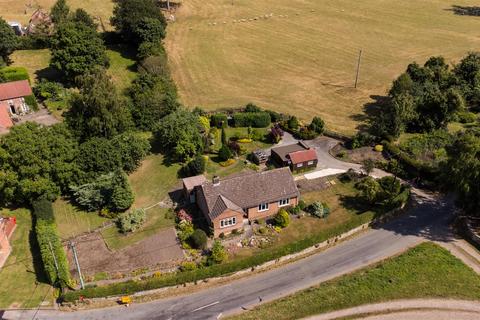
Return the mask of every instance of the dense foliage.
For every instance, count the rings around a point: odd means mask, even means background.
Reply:
[[[8,63],[10,54],[15,50],[19,43],[18,38],[12,29],[7,22],[0,17],[0,65],[1,67],[4,63]]]
[[[69,21],[59,25],[51,41],[51,49],[52,55],[50,65],[62,72],[68,81],[74,82],[76,77],[85,73],[91,71],[99,66],[104,66],[108,65],[108,59],[106,55],[106,49],[100,36],[95,29],[83,23]]]
[[[161,146],[174,157],[180,160],[185,160],[193,156],[202,151],[204,146],[203,139],[200,133],[200,124],[197,116],[188,111],[183,109],[180,109],[162,118],[159,122],[155,135],[156,139]]]
[[[191,242],[194,247],[198,249],[202,249],[202,250],[206,248],[208,238],[205,232],[201,229],[195,229],[193,233],[191,234],[190,239]]]
[[[262,128],[267,127],[271,124],[271,119],[269,113],[265,112],[241,112],[233,114],[233,119],[235,127],[247,127]]]
[[[121,100],[116,91],[115,87],[110,78],[103,69],[94,69],[77,79],[80,86],[80,92],[72,97],[70,104],[70,109],[65,115],[66,121],[69,126],[82,141],[92,137],[99,137],[110,138],[131,128],[132,124],[131,116],[129,110],[125,105],[125,101]]]
[[[283,228],[287,227],[290,223],[290,217],[288,213],[285,209],[280,209],[276,215],[274,217],[274,222],[276,226]]]
[[[447,148],[449,159],[444,168],[445,176],[445,180],[451,185],[458,195],[458,205],[464,209],[470,215],[480,217],[480,134],[477,132],[470,131],[468,132],[459,134],[452,145]]]
[[[41,200],[33,203],[34,214],[36,219],[35,224],[35,232],[37,241],[39,246],[43,264],[43,268],[48,278],[49,282],[53,285],[65,288],[70,284],[70,275],[68,263],[66,257],[57,229],[53,214],[52,202],[45,200]]]
[[[377,135],[382,136],[398,137],[402,132],[428,132],[445,127],[448,123],[454,119],[456,114],[467,109],[478,110],[480,98],[480,84],[479,80],[480,70],[480,53],[471,53],[452,69],[442,57],[431,57],[422,67],[415,63],[410,64],[405,72],[394,81],[389,93],[389,99],[372,123],[372,128]]]
[[[59,195],[61,191],[66,191],[71,183],[76,180],[79,171],[75,160],[78,153],[78,145],[71,133],[64,125],[60,124],[49,127],[45,127],[32,123],[14,126],[8,135],[1,138],[0,143],[0,183],[0,203],[4,205],[29,203],[35,199],[42,198],[53,200]]]
[[[135,209],[128,212],[119,215],[117,222],[120,230],[122,233],[126,233],[133,232],[139,228],[145,223],[146,219],[146,211],[143,209]]]

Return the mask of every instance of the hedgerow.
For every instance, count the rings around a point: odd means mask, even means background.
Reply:
[[[271,122],[270,114],[266,112],[240,112],[233,115],[233,119],[235,127],[250,127],[261,128],[268,127]]]

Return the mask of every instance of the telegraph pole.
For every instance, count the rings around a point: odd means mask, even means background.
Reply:
[[[74,258],[77,269],[79,276],[81,287],[81,289],[83,289],[85,288],[83,278],[81,272],[80,266],[77,255],[75,244],[73,241],[70,241],[70,245],[72,249],[74,256]]]
[[[357,65],[357,68],[355,82],[355,86],[353,87],[357,88],[357,86],[359,75],[360,66],[361,62],[362,50],[360,50],[359,53]]]

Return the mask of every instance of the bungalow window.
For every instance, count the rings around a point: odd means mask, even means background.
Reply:
[[[289,205],[289,200],[291,199],[287,198],[285,199],[281,199],[279,202],[279,207],[285,206]]]
[[[308,161],[308,164],[309,166],[314,164],[314,161]]]
[[[220,227],[223,228],[232,226],[236,224],[236,217],[229,217],[231,218],[227,218],[220,221]]]
[[[303,163],[298,163],[297,166],[297,168],[303,167]]]
[[[269,208],[268,203],[263,203],[258,206],[258,211],[267,211]]]

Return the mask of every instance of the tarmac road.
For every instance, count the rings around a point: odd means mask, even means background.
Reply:
[[[217,287],[197,292],[189,295],[159,300],[142,304],[133,304],[129,308],[119,307],[65,313],[54,311],[39,311],[34,319],[68,319],[72,320],[105,319],[217,319],[224,315],[244,310],[263,302],[269,301],[312,286],[369,265],[400,253],[425,240],[445,241],[448,236],[447,225],[453,216],[454,208],[452,201],[422,193],[414,195],[417,203],[408,213],[389,223],[368,231],[359,236],[304,259],[258,274]],[[3,319],[19,319],[20,313],[6,312]],[[22,312],[21,319],[32,319],[33,312]]]

